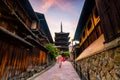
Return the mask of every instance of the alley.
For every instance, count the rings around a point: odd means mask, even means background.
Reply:
[[[58,68],[58,64],[56,64],[50,69],[43,73],[44,74],[39,75],[32,80],[80,80],[80,79],[72,65],[69,61],[65,61],[64,63],[63,61],[63,64],[61,68]]]
[[[0,0],[0,80],[120,80],[120,0]],[[61,69],[55,61],[57,60],[61,65],[61,62],[64,61],[63,63]],[[59,55],[63,56],[60,57],[61,61],[59,59]],[[73,65],[70,61],[74,61]],[[63,60],[71,60],[69,61],[65,61]]]

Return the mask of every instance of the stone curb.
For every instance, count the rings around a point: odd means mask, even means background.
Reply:
[[[26,80],[34,80],[34,78],[35,78],[42,74],[48,70],[56,64],[54,62],[53,64],[49,66],[40,72],[35,74],[31,77]]]

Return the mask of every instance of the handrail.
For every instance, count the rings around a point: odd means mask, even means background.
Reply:
[[[37,41],[30,36],[28,36],[27,35],[26,40],[28,39],[33,41],[31,42],[34,42],[36,46],[40,47],[41,50],[42,48],[42,50],[47,52],[48,50],[42,45]]]
[[[32,44],[26,41],[20,37],[16,35],[11,32],[10,32],[2,27],[0,25],[0,31],[4,33],[4,36],[7,35],[11,37],[12,38],[14,38],[28,45],[32,47],[34,47]]]
[[[19,17],[15,12],[13,9],[11,9],[9,5],[6,5],[8,4],[4,1],[5,4],[8,8],[9,9],[13,12],[11,13],[15,15],[15,16],[22,24],[29,32],[35,39],[35,34],[32,33],[32,32],[26,25]]]

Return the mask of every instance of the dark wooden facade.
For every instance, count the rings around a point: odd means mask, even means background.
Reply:
[[[36,12],[36,14],[38,18],[39,21],[41,34],[46,35],[43,37],[47,39],[45,40],[48,40],[48,42],[53,43],[53,41],[49,28],[46,20],[44,14]],[[47,37],[48,38],[46,38],[46,37]]]
[[[96,0],[90,1],[91,0],[86,0],[84,4],[82,12],[77,26],[76,32],[74,38],[75,40],[79,40],[80,41],[79,48],[77,46],[76,52],[77,50],[76,56],[77,54],[77,57],[90,45],[95,41],[102,35],[104,35],[105,42],[104,40],[103,45],[104,43],[108,43],[119,37],[120,37],[120,25],[119,20],[120,22],[120,18],[119,15],[120,17],[119,11],[120,13],[120,9],[119,5],[120,1],[116,0],[118,1],[110,0],[103,0],[105,1],[100,0]]]
[[[114,0],[116,1],[112,0],[103,0],[105,1],[99,0],[95,0],[98,11],[101,19],[101,23],[103,30],[105,38],[105,42],[109,42],[115,39],[116,37],[117,39],[120,35],[120,21],[119,23],[120,19],[120,4],[119,6],[120,2],[119,0]]]
[[[7,80],[15,76],[17,76],[24,72],[27,72],[28,67],[31,66],[34,70],[34,66],[37,66],[45,64],[47,59],[47,49],[43,46],[42,42],[43,38],[45,42],[43,43],[47,43],[47,40],[41,36],[45,36],[41,34],[40,35],[40,30],[38,30],[40,25],[39,22],[38,18],[32,8],[28,0],[1,0],[0,3],[0,56],[0,80]]]
[[[89,1],[86,1],[84,4],[84,5],[81,16],[79,20],[79,21],[76,31],[74,39],[77,40],[79,40],[80,44],[79,43],[79,47],[76,47],[75,52],[76,52],[75,55],[76,53],[76,58],[90,45],[96,40],[103,34],[103,31],[101,27],[100,17],[98,13],[97,9],[95,5],[95,2],[94,1],[89,3]]]
[[[118,0],[85,0],[85,2],[82,11],[77,27],[76,32],[74,38],[75,40],[79,40],[80,42],[79,47],[75,47],[74,51],[72,52],[76,52],[76,54],[72,54],[75,56],[75,68],[82,80],[107,80],[111,79],[115,80],[119,80],[120,78],[117,73],[119,73],[120,67],[120,59],[119,55],[120,51],[120,29],[120,1]],[[74,55],[77,55],[77,58],[76,56]],[[113,70],[113,74],[112,72]]]

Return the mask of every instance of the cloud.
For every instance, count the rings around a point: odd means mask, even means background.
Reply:
[[[56,0],[55,4],[56,4],[57,7],[64,11],[72,12],[70,11],[74,10],[74,8],[71,2],[66,0]]]
[[[44,13],[53,5],[54,5],[56,0],[29,0],[31,4],[35,11]]]
[[[44,13],[47,21],[48,23],[49,28],[53,38],[54,40],[54,32],[60,32],[60,23],[62,20],[63,26],[63,31],[66,32],[70,32],[70,35],[69,35],[71,38],[72,39],[74,35],[73,35],[75,31],[78,21],[79,16],[79,12],[75,10],[79,9],[79,6],[76,7],[76,2],[73,1],[75,0],[29,0],[32,4],[33,7],[35,11],[42,13]],[[78,1],[80,0],[76,0],[74,1]],[[76,20],[77,18],[77,22]]]
[[[42,0],[41,12],[42,11],[44,13],[53,5],[55,4],[56,0]]]
[[[73,4],[69,1],[67,0],[30,0],[30,2],[31,2],[34,7],[35,5],[36,10],[38,10],[43,13],[45,13],[50,7],[55,6],[64,11],[71,12],[73,10],[74,10]]]

